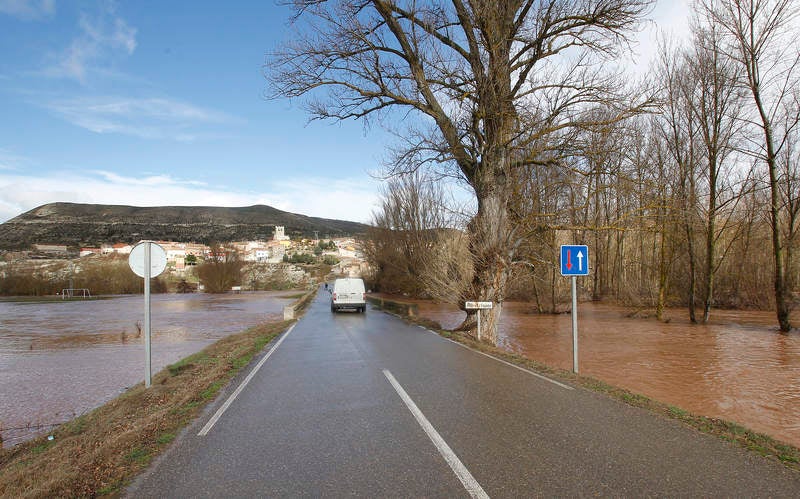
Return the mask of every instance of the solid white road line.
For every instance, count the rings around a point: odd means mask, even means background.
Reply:
[[[292,331],[296,324],[293,324],[286,332],[283,336],[258,363],[237,388],[200,431],[197,436],[206,436],[220,418],[258,371],[266,361],[288,336]]]
[[[454,472],[472,498],[487,498],[489,497],[469,471],[463,464],[445,441],[427,419],[389,370],[383,370],[384,374],[415,418]]]
[[[424,327],[420,326],[421,328],[438,337],[462,347],[473,352],[484,356],[511,367],[561,387],[570,390],[574,390],[574,387],[564,384],[542,375],[493,356],[483,352],[474,349],[457,341],[442,336],[436,332]]]

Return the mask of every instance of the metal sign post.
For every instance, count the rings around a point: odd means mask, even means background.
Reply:
[[[151,271],[151,244],[145,244],[144,251],[144,322],[145,337],[144,339],[145,347],[145,385],[148,389],[151,385],[151,327],[150,323],[151,309],[150,287]]]
[[[467,301],[464,308],[467,310],[477,310],[477,336],[479,341],[481,341],[481,309],[493,309],[493,302],[485,302]]]
[[[129,258],[129,266],[136,275],[144,278],[144,327],[145,359],[145,385],[148,389],[151,385],[151,313],[150,282],[151,278],[156,277],[166,269],[166,251],[159,245],[151,241],[142,241],[132,248]]]
[[[577,276],[583,276],[588,275],[588,247],[584,245],[562,245],[560,255],[560,264],[562,276],[571,276],[572,308],[571,314],[572,318],[573,367],[573,372],[578,374],[578,338],[577,315],[577,287],[576,280]]]
[[[577,315],[577,295],[576,276],[572,276],[571,279],[572,303],[572,309],[571,313],[572,319],[572,333],[573,355],[573,372],[578,374],[578,338]]]

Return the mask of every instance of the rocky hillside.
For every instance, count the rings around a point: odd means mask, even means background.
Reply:
[[[0,225],[0,250],[14,250],[27,249],[34,243],[67,245],[73,248],[119,242],[132,243],[145,239],[208,243],[271,238],[275,225],[285,226],[286,235],[293,237],[313,237],[315,230],[323,239],[364,233],[368,226],[355,222],[318,218],[286,212],[264,205],[236,208],[216,207],[143,207],[65,203],[52,203],[35,208]]]

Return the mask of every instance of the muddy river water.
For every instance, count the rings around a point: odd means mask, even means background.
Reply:
[[[794,330],[787,334],[779,334],[773,312],[713,311],[711,324],[691,325],[684,310],[670,310],[668,324],[649,319],[630,318],[630,309],[595,303],[579,304],[579,370],[584,374],[699,414],[733,421],[800,447],[800,331]],[[531,304],[508,302],[504,306],[500,327],[499,346],[551,366],[572,369],[572,339],[570,314],[538,315]],[[419,302],[420,315],[438,321],[445,327],[456,327],[463,319],[465,314],[452,306]],[[800,324],[800,314],[792,317],[794,324]]]
[[[143,296],[123,296],[104,300],[57,302],[52,303],[0,302],[0,431],[6,447],[46,430],[48,425],[68,420],[104,403],[144,379],[144,345],[136,324],[143,320]],[[151,310],[152,335],[152,368],[154,373],[221,338],[267,320],[281,320],[283,306],[293,301],[286,291],[219,295],[194,294],[178,295],[153,295]]]
[[[583,373],[699,414],[731,420],[800,447],[800,332],[777,333],[773,313],[714,311],[712,325],[690,325],[683,310],[669,310],[670,323],[628,317],[631,310],[602,304],[586,303],[579,305],[580,369]],[[144,348],[135,323],[142,320],[142,296],[129,296],[97,301],[52,303],[0,303],[0,421],[5,446],[14,444],[44,429],[24,427],[62,422],[104,403],[144,378]],[[228,334],[235,333],[264,320],[280,319],[283,306],[291,301],[287,293],[251,293],[236,295],[154,295],[152,308],[153,334],[153,373]],[[504,348],[556,367],[572,369],[570,314],[538,315],[530,304],[509,302],[504,305],[499,343]],[[445,327],[455,327],[465,315],[453,306],[419,302],[420,314],[440,322]],[[800,324],[799,315],[792,320]]]

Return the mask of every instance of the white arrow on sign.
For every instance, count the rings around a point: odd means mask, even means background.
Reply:
[[[580,271],[584,270],[582,268],[582,266],[583,255],[581,251],[579,251],[577,252],[578,266],[578,270]]]

